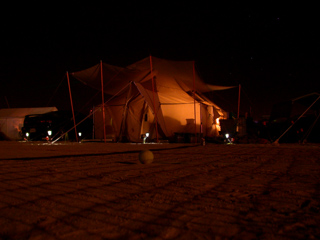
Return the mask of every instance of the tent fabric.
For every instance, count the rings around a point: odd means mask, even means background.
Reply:
[[[84,70],[71,73],[75,78],[95,89],[101,89],[101,70],[103,74],[104,93],[113,97],[105,103],[106,113],[106,128],[112,131],[109,135],[113,137],[118,141],[124,138],[130,141],[141,141],[141,134],[148,132],[155,138],[156,134],[155,128],[157,123],[158,129],[158,133],[165,138],[173,137],[177,132],[200,133],[204,135],[216,134],[215,125],[215,118],[226,118],[226,112],[218,106],[205,97],[201,93],[219,89],[227,89],[232,87],[208,85],[202,81],[198,74],[194,70],[194,63],[191,61],[175,61],[162,59],[155,57],[148,57],[126,67],[119,67],[103,63]],[[95,120],[102,119],[102,111],[98,111]],[[100,134],[96,130],[96,136]],[[99,124],[95,123],[97,129]]]
[[[23,138],[20,136],[20,132],[23,126],[25,116],[29,115],[42,114],[54,111],[58,111],[59,110],[55,107],[42,107],[38,108],[14,108],[0,109],[0,132],[2,137],[9,140],[19,140]]]

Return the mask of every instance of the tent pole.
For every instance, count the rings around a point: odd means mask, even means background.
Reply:
[[[304,116],[307,111],[320,99],[320,95],[305,111],[301,114],[297,120],[293,123],[292,124],[279,138],[274,141],[275,144],[278,144],[280,139],[287,133],[300,118]]]
[[[236,127],[236,131],[239,135],[240,133],[240,108],[241,92],[241,84],[239,84],[238,95],[238,105],[237,116]]]
[[[102,99],[102,106],[103,122],[103,131],[104,141],[106,144],[106,134],[105,113],[104,95],[103,76],[103,67],[102,60],[100,60],[100,64],[101,78],[101,83]]]
[[[95,139],[95,113],[94,115],[95,111],[95,107],[93,105],[92,112],[93,117],[92,132],[92,139]]]
[[[155,101],[155,87],[153,73],[152,57],[150,54],[150,66],[151,72],[152,82],[153,98],[153,104],[155,117],[155,121],[156,135],[156,141],[158,144],[158,130],[157,115],[157,111]]]
[[[193,90],[194,106],[194,116],[195,132],[195,138],[194,142],[197,143],[197,136],[196,121],[196,106],[195,91],[195,65],[193,60]]]
[[[200,102],[200,136],[202,139],[203,133],[203,120],[202,115],[203,117],[202,113],[203,114],[202,108],[203,104],[202,106]]]
[[[241,84],[239,84],[238,100],[238,107],[237,118],[239,121],[240,115],[240,104],[241,90]]]
[[[72,97],[70,83],[68,70],[67,73],[67,77],[69,92],[71,106],[73,118],[75,133],[76,140],[78,143],[78,136],[76,126],[74,111]]]

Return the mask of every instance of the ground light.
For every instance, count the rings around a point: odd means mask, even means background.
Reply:
[[[29,140],[29,136],[30,136],[29,132],[26,132],[25,135],[26,136],[24,140],[27,141]]]
[[[228,143],[226,144],[231,144],[232,142],[230,138],[229,139],[230,135],[231,134],[227,133],[225,135],[226,140],[224,140]]]
[[[146,140],[149,136],[149,133],[148,132],[142,135],[143,137],[143,144],[147,143],[146,142]]]
[[[52,130],[48,130],[47,133],[48,133],[47,140],[50,141],[51,139],[52,134]]]
[[[81,142],[81,140],[82,132],[78,132],[78,141]]]

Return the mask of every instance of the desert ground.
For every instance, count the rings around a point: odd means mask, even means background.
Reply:
[[[147,144],[113,143],[60,143],[52,144],[37,142],[20,142],[0,141],[0,239],[320,239],[320,144],[282,144],[278,145],[266,144],[208,144],[204,146],[189,144]],[[150,164],[140,164],[139,153],[144,149],[150,149],[154,155],[154,161]]]

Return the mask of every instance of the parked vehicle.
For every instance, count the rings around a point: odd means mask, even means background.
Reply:
[[[70,112],[60,111],[56,111],[43,114],[27,115],[24,120],[24,127],[22,128],[22,132],[23,138],[30,141],[49,140],[54,139],[60,136],[72,128],[74,124],[72,119],[72,115]],[[78,132],[82,132],[82,137],[87,135],[91,133],[92,121],[90,123],[90,118],[82,124],[77,127]],[[66,135],[65,135],[63,139],[74,140],[75,138],[75,131],[71,131]],[[79,117],[80,121],[83,118]]]

